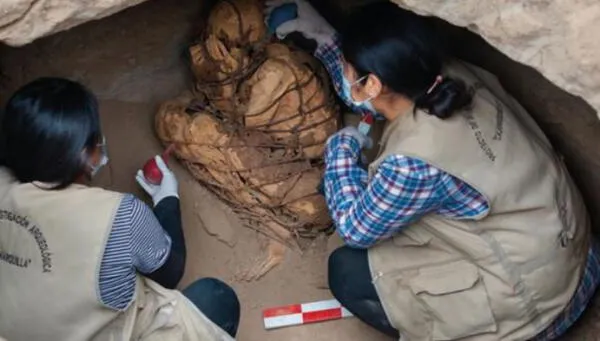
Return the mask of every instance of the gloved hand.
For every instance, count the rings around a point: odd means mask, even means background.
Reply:
[[[282,39],[290,33],[297,32],[301,33],[305,38],[314,40],[320,45],[331,43],[336,31],[312,6],[307,0],[267,0],[266,3],[265,15],[268,17],[275,8],[288,3],[295,3],[297,7],[297,18],[286,22],[277,27],[276,32],[279,39]]]
[[[163,175],[162,182],[158,185],[154,185],[148,182],[144,176],[142,170],[138,170],[136,176],[136,180],[138,183],[151,197],[155,207],[163,199],[170,197],[175,197],[179,198],[178,193],[178,182],[173,172],[168,167],[163,160],[162,157],[157,155],[155,158],[156,164]]]
[[[371,138],[361,133],[360,132],[356,127],[352,126],[348,126],[338,131],[334,136],[337,135],[348,135],[356,139],[359,143],[361,149],[368,149],[372,148],[373,144],[373,142]]]

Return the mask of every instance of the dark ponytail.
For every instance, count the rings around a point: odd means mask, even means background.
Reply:
[[[455,112],[467,107],[472,101],[473,92],[462,80],[443,76],[444,53],[441,43],[430,20],[405,10],[390,2],[368,4],[358,9],[348,20],[346,28],[341,31],[342,52],[346,61],[352,65],[360,77],[370,74],[376,75],[387,88],[408,98],[414,102],[415,110],[422,110],[441,119],[448,118]],[[438,76],[442,76],[441,81],[437,82]]]
[[[422,110],[441,119],[445,119],[449,117],[455,112],[460,110],[470,105],[473,95],[473,91],[461,80],[445,77],[442,81],[431,88],[431,92],[426,91],[421,95],[414,99],[415,107],[415,111]]]

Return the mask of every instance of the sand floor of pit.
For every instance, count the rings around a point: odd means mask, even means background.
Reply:
[[[123,192],[130,192],[144,198],[143,194],[134,181],[134,174],[148,158],[160,152],[162,148],[153,133],[153,118],[159,103],[175,96],[192,85],[191,74],[184,56],[189,43],[201,28],[201,0],[152,0],[108,18],[86,24],[66,32],[42,39],[22,48],[0,47],[0,102],[2,106],[12,92],[25,83],[41,76],[59,76],[79,80],[91,88],[100,99],[102,125],[108,142],[110,166],[102,171],[96,181],[101,186]],[[263,256],[266,243],[257,233],[242,227],[232,213],[201,186],[175,161],[173,167],[179,179],[184,228],[188,253],[185,276],[180,286],[184,287],[196,279],[209,276],[223,279],[236,289],[242,305],[242,317],[237,340],[245,341],[296,341],[366,340],[381,341],[390,339],[364,325],[354,318],[343,320],[266,332],[262,324],[261,313],[264,308],[331,298],[326,281],[326,262],[328,254],[340,243],[336,237],[315,241],[304,255],[288,252],[283,263],[257,282],[245,282],[238,277]],[[600,327],[600,298],[597,298],[583,320],[565,340],[598,340]]]
[[[160,152],[161,147],[153,133],[153,118],[159,103],[174,96],[190,86],[191,80],[184,53],[193,35],[201,27],[199,19],[202,8],[198,0],[157,0],[151,1],[108,18],[83,25],[72,30],[42,39],[22,48],[0,47],[2,71],[0,99],[3,105],[10,94],[18,87],[35,78],[43,76],[60,76],[78,80],[89,86],[99,97],[103,129],[107,139],[111,165],[99,174],[96,182],[103,187],[144,197],[134,180],[135,171],[150,157]],[[175,162],[173,166],[179,180],[183,220],[188,253],[185,276],[180,286],[184,287],[199,277],[217,277],[232,285],[238,294],[242,305],[242,315],[238,337],[240,341],[274,340],[387,340],[387,338],[352,319],[291,328],[267,332],[263,328],[261,314],[263,308],[332,298],[326,287],[327,240],[318,241],[303,255],[288,253],[283,264],[258,281],[247,282],[238,278],[246,269],[262,256],[266,241],[255,232],[241,226],[234,215],[191,177],[180,165]]]

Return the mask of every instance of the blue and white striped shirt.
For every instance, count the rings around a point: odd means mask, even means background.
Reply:
[[[100,268],[99,279],[100,296],[102,303],[114,309],[121,310],[126,308],[133,298],[135,291],[135,285],[136,273],[148,274],[154,272],[164,264],[169,255],[171,246],[171,240],[158,221],[152,210],[144,203],[132,195],[126,194],[123,198],[117,211],[104,253]]]

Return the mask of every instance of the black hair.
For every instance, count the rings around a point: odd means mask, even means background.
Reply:
[[[97,101],[94,95],[82,85],[76,82],[59,78],[40,78],[20,88],[9,100],[4,111],[1,123],[0,165],[8,168],[22,184],[35,181],[54,184],[56,189],[64,188],[74,183],[86,170],[87,155],[83,151],[92,151],[101,140],[101,133]]]
[[[416,110],[421,109],[432,115],[442,119],[449,117],[455,112],[468,106],[472,100],[472,90],[461,80],[442,75],[444,59],[444,49],[431,21],[401,8],[390,2],[367,4],[350,16],[345,29],[341,33],[342,52],[346,61],[354,67],[360,78],[369,74],[375,74],[385,86],[397,93],[401,94],[414,102]],[[434,87],[429,94],[428,90],[436,83],[437,76],[442,76],[441,82]]]

